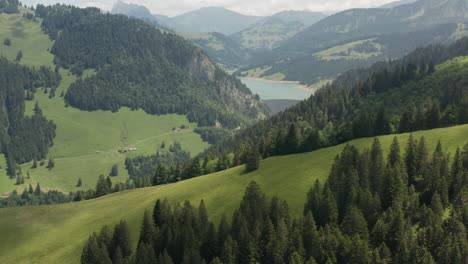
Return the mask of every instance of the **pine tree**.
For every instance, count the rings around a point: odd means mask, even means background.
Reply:
[[[334,195],[327,184],[324,189],[323,191],[323,195],[321,201],[321,205],[319,211],[319,221],[320,219],[319,225],[323,226],[327,224],[336,224],[338,219],[338,209],[336,201]]]
[[[318,131],[314,129],[315,130],[312,130],[306,138],[303,144],[303,150],[306,151],[311,151],[319,149],[322,145],[319,132]]]
[[[416,143],[412,134],[411,134],[408,141],[405,154],[405,165],[408,176],[409,181],[408,184],[415,184],[416,182],[417,170],[417,148]]]
[[[46,168],[49,168],[47,169],[52,170],[55,166],[55,162],[53,158],[51,156],[48,161],[48,164]]]
[[[81,178],[79,178],[77,183],[76,187],[82,187],[82,182]]]
[[[38,167],[37,160],[35,157],[33,160],[33,164],[31,168],[34,169]]]
[[[114,250],[110,250],[112,256],[114,255],[114,251],[118,247],[120,248],[122,252],[122,256],[125,258],[131,256],[132,250],[131,244],[130,241],[130,232],[127,223],[121,220],[119,224],[115,226],[112,241],[112,249]]]
[[[392,130],[389,117],[387,113],[384,105],[382,105],[379,110],[375,119],[374,130],[375,135],[386,135],[391,134]]]
[[[157,232],[153,219],[148,210],[145,210],[139,238],[139,244],[155,245],[154,244],[154,240],[157,236]]]
[[[367,227],[367,223],[361,210],[353,206],[346,215],[341,225],[341,229],[342,229],[344,233],[350,236],[359,235],[360,239],[367,240],[369,236]],[[364,263],[366,262],[361,262]]]
[[[114,164],[111,169],[111,171],[109,175],[109,176],[114,177],[118,176],[118,165],[116,164]]]
[[[425,126],[427,129],[431,129],[440,127],[440,107],[438,102],[432,101],[430,105],[429,109],[426,114],[425,121]]]
[[[299,150],[299,146],[300,142],[299,133],[296,123],[292,122],[294,123],[291,123],[287,134],[285,140],[285,145],[284,145],[286,153],[284,154],[293,154],[298,152]]]
[[[236,241],[231,238],[229,235],[224,243],[223,248],[221,254],[221,260],[222,260],[224,264],[236,264],[238,263],[237,259],[238,259],[237,255],[239,250]]]
[[[371,164],[369,172],[369,175],[373,175],[370,179],[371,183],[371,188],[373,192],[380,193],[382,192],[384,183],[384,179],[385,163],[382,148],[379,140],[375,137],[371,150]]]
[[[260,165],[260,155],[257,148],[254,146],[252,146],[248,152],[246,156],[246,161],[245,170],[246,172],[250,172],[254,171],[258,169]]]
[[[23,56],[22,50],[19,50],[17,53],[15,60],[16,61],[18,62],[21,61],[21,60]]]
[[[289,257],[288,264],[303,264],[304,262],[303,258],[302,258],[298,252],[293,252]]]
[[[401,158],[400,149],[397,137],[394,137],[393,141],[390,148],[390,151],[388,159],[389,165],[394,168],[401,165]]]
[[[399,132],[401,133],[414,131],[416,128],[416,108],[414,104],[414,102],[406,107],[405,111],[402,116],[400,120],[399,127]]]
[[[42,191],[41,190],[40,184],[38,183],[37,182],[36,188],[34,192],[35,195],[37,196],[41,195]]]

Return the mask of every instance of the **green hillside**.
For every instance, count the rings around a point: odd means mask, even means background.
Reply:
[[[9,208],[0,210],[0,232],[2,236],[2,243],[0,247],[0,262],[5,263],[78,263],[82,247],[89,234],[107,224],[115,224],[122,219],[127,220],[132,228],[132,240],[136,245],[141,217],[145,208],[151,208],[156,198],[167,198],[171,201],[178,202],[188,199],[197,204],[200,199],[205,199],[211,219],[217,221],[225,213],[229,215],[237,207],[243,192],[248,183],[253,180],[257,181],[268,196],[278,196],[287,200],[293,217],[301,214],[307,191],[316,179],[325,180],[335,157],[346,145],[337,146],[303,154],[275,157],[264,160],[259,170],[249,174],[242,174],[243,168],[239,167],[225,171],[169,185],[133,190],[114,194],[97,199],[77,203],[48,206]],[[442,141],[444,151],[453,153],[456,148],[467,143],[468,125],[412,133],[416,137],[424,136],[430,150],[434,149],[438,140]],[[365,138],[349,142],[360,149],[369,148],[373,138]],[[379,137],[384,150],[388,151],[393,135]],[[403,134],[397,136],[402,145],[407,141],[409,134]]]
[[[56,96],[50,99],[48,94],[39,89],[33,101],[28,101],[26,105],[26,115],[31,115],[37,101],[45,116],[57,125],[56,134],[53,147],[49,149],[49,156],[54,158],[56,162],[54,169],[50,170],[46,169],[45,165],[36,169],[30,169],[31,163],[21,165],[24,176],[29,171],[32,179],[26,179],[25,184],[21,186],[15,185],[15,180],[8,179],[5,170],[6,166],[3,154],[0,160],[0,194],[15,189],[20,190],[32,183],[40,182],[44,190],[57,189],[65,192],[94,187],[99,174],[108,175],[113,164],[119,164],[119,176],[112,181],[125,181],[128,175],[124,167],[124,159],[129,156],[154,154],[163,141],[168,144],[175,142],[181,143],[182,147],[193,155],[197,154],[208,146],[193,129],[197,124],[189,122],[185,116],[172,114],[156,116],[147,114],[143,110],[133,111],[125,107],[114,113],[107,111],[97,111],[89,112],[66,106],[61,94],[66,92],[68,88],[77,78],[68,71],[61,68],[62,81],[56,92]],[[14,60],[19,50],[24,53],[20,63],[24,65],[38,67],[42,65],[54,68],[53,60],[54,56],[48,52],[53,43],[41,29],[42,19],[36,17],[30,21],[21,15],[32,11],[23,8],[19,14],[0,14],[0,28],[8,30],[0,30],[0,38],[1,42],[0,55],[4,56],[10,60]],[[118,154],[118,149],[130,147],[138,148],[136,152],[124,154]],[[7,46],[2,43],[5,38],[11,39],[11,46]],[[84,185],[80,188],[75,187],[80,177]],[[84,76],[94,75],[94,71],[86,70]],[[178,128],[183,125],[187,128],[173,131],[173,128]]]

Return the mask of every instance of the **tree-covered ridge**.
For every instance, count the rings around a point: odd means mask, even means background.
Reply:
[[[35,91],[41,87],[55,89],[60,80],[60,75],[42,66],[39,70],[22,66],[11,62],[4,58],[0,58],[0,138],[1,152],[7,156],[8,160],[8,173],[13,179],[16,175],[17,169],[16,163],[22,163],[30,161],[34,159],[43,159],[47,156],[48,149],[53,143],[53,139],[55,136],[55,124],[44,117],[40,108],[36,105],[33,116],[25,116],[25,100],[33,100]]]
[[[19,11],[18,7],[20,3],[19,2],[18,0],[0,0],[0,14],[3,13],[11,14],[16,13],[20,12]]]
[[[462,263],[468,252],[468,243],[466,237],[467,214],[466,195],[468,179],[468,145],[458,151],[451,163],[439,144],[433,153],[428,153],[424,138],[417,140],[410,136],[404,155],[400,148],[398,141],[394,140],[388,158],[384,157],[379,140],[375,140],[370,150],[360,152],[352,146],[347,146],[336,159],[327,182],[313,186],[307,196],[303,217],[295,220],[290,216],[287,203],[277,198],[267,199],[257,183],[252,182],[247,188],[238,209],[234,213],[230,222],[224,216],[217,226],[209,221],[206,206],[202,200],[196,209],[187,201],[182,205],[173,205],[167,200],[157,200],[152,214],[147,210],[144,215],[137,248],[133,250],[129,235],[129,228],[124,221],[115,227],[114,232],[108,227],[102,228],[101,232],[92,234],[82,250],[81,263],[204,263],[223,264],[272,263],[305,264],[313,263],[326,264],[341,263],[380,264],[387,263],[414,264],[448,263],[453,264]]]
[[[43,18],[43,28],[55,41],[51,51],[55,56],[55,61],[58,66],[68,68],[73,72],[79,74],[89,68],[97,70],[96,76],[81,78],[71,85],[64,98],[68,104],[83,110],[108,110],[117,111],[120,107],[141,108],[151,114],[161,114],[174,113],[188,115],[189,119],[203,125],[210,126],[218,122],[229,128],[234,128],[265,117],[264,105],[251,94],[250,90],[238,80],[224,72],[211,62],[207,55],[194,45],[180,37],[169,33],[164,33],[143,21],[120,15],[103,14],[97,9],[92,8],[82,9],[64,6],[54,6],[50,7],[38,6],[36,13]]]
[[[206,154],[220,156],[226,153],[235,153],[237,157],[244,157],[246,146],[256,146],[263,157],[309,151],[345,142],[356,138],[419,130],[467,123],[466,111],[468,100],[467,69],[465,59],[458,59],[438,67],[432,65],[455,57],[467,55],[468,47],[468,39],[466,38],[448,46],[436,46],[417,50],[401,60],[385,64],[379,64],[356,75],[348,74],[330,85],[318,91],[308,99],[268,119],[239,132],[234,138],[210,148]],[[239,164],[234,162],[234,166]]]

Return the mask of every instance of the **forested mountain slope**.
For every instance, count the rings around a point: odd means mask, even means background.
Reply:
[[[392,59],[400,57],[419,46],[430,44],[452,41],[466,34],[466,25],[468,18],[468,3],[463,0],[448,0],[442,1],[422,0],[411,4],[398,6],[391,9],[383,8],[347,10],[328,17],[311,26],[284,43],[274,50],[252,58],[251,68],[267,65],[271,67],[263,76],[268,76],[279,72],[285,74],[287,80],[296,80],[308,83],[315,83],[323,79],[335,78],[338,74],[350,69],[366,66],[383,59]]]
[[[91,8],[85,9],[61,6],[37,8],[37,13],[44,18],[43,28],[55,42],[51,50],[58,66],[69,69],[74,73],[80,74],[86,69],[96,69],[96,75],[80,79],[73,83],[65,96],[65,100],[69,105],[84,110],[108,110],[117,111],[120,107],[141,108],[151,114],[163,114],[170,113],[187,114],[191,121],[195,121],[202,125],[215,125],[216,121],[227,127],[232,128],[266,117],[263,106],[240,81],[225,73],[210,61],[207,55],[191,43],[173,34],[164,33],[142,21],[117,15],[101,14],[99,10]],[[118,28],[118,32],[113,31]]]
[[[114,225],[124,218],[130,225],[132,246],[136,247],[144,210],[153,208],[155,200],[167,198],[172,202],[181,202],[188,200],[197,205],[201,199],[205,201],[210,219],[218,222],[225,213],[228,218],[238,206],[245,188],[253,180],[259,184],[268,197],[277,196],[287,201],[292,216],[297,217],[302,214],[307,193],[317,179],[323,183],[328,176],[334,159],[343,149],[345,145],[333,147],[308,153],[270,158],[262,161],[260,169],[245,175],[243,166],[221,172],[168,185],[134,190],[118,193],[92,200],[69,204],[44,206],[9,208],[0,210],[0,232],[6,241],[15,241],[15,243],[2,243],[0,247],[0,261],[8,263],[12,262],[29,263],[45,262],[50,263],[79,263],[81,251],[89,234],[100,230],[103,225]],[[468,126],[460,126],[412,133],[415,138],[425,137],[427,149],[432,152],[436,147],[437,141],[441,139],[443,152],[455,153],[457,147],[462,147],[466,142],[466,137]],[[349,142],[360,150],[371,147],[373,139],[367,138]],[[388,155],[393,136],[379,137],[385,157]],[[406,145],[410,134],[397,135],[402,148]]]

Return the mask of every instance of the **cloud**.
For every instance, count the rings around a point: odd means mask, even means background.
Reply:
[[[353,8],[362,8],[375,7],[397,0],[123,0],[124,2],[142,5],[146,6],[152,13],[173,16],[194,10],[202,7],[221,6],[231,10],[245,14],[264,16],[273,14],[285,10],[308,10],[325,12],[330,13]],[[95,6],[105,10],[111,10],[113,3],[118,0],[26,0],[21,1],[29,5],[40,3],[50,4],[57,1],[63,3],[76,5],[82,7]]]

